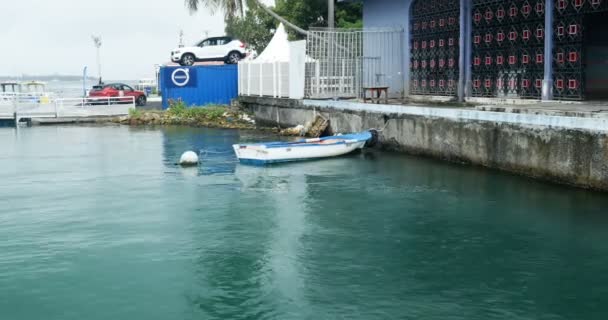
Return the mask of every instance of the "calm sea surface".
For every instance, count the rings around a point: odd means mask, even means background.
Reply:
[[[337,159],[264,168],[238,166],[229,146],[237,141],[254,141],[273,138],[239,131],[179,128],[67,127],[0,128],[0,319],[76,319],[481,319],[608,319],[608,195],[539,183],[517,176],[417,158],[381,153],[366,153]],[[203,163],[199,168],[183,169],[174,166],[182,151],[203,150]]]

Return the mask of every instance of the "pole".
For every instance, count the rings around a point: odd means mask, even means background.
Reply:
[[[332,79],[334,77],[335,69],[334,69],[336,61],[335,52],[335,46],[337,46],[336,40],[336,34],[332,31],[335,27],[335,5],[334,0],[328,0],[328,27],[330,30],[328,48],[328,52],[327,52],[329,60],[329,65],[327,70],[329,79]],[[334,90],[334,96],[332,97],[335,101],[338,98]]]
[[[86,84],[87,70],[87,66],[85,66],[83,70],[83,97],[86,97]]]
[[[544,38],[545,36],[544,49],[544,77],[542,85],[542,100],[545,101],[553,100],[553,48],[554,44],[553,39],[553,23],[554,19],[553,14],[553,9],[554,3],[550,0],[545,0],[545,31]]]
[[[465,15],[466,20],[465,27],[466,32],[465,35],[466,42],[465,49],[465,57],[464,61],[465,71],[465,97],[472,97],[472,85],[471,87],[472,79],[472,59],[473,45],[471,40],[473,27],[472,20],[472,4],[469,0],[465,5],[466,10]]]
[[[335,7],[334,0],[328,0],[328,28],[332,29],[335,28]]]
[[[102,44],[102,41],[100,36],[92,36],[92,39],[96,48],[96,54],[98,71],[99,81],[100,85],[102,82],[101,61],[100,58],[100,48]]]
[[[459,76],[458,81],[457,94],[458,102],[464,102],[465,98],[465,84],[466,80],[465,69],[466,71],[465,61],[467,52],[466,49],[466,44],[465,40],[469,39],[466,21],[466,16],[468,0],[460,0],[460,19],[459,17],[460,24],[459,49]]]
[[[101,82],[102,77],[101,66],[100,52],[100,48],[98,45],[96,52],[97,65],[98,69],[98,73],[99,81]]]

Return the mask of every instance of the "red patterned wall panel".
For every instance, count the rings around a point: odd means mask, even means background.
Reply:
[[[554,77],[553,90],[554,98],[560,100],[585,100],[585,51],[583,45],[586,27],[584,23],[586,14],[608,11],[608,0],[554,0],[554,39],[553,62],[553,79]]]
[[[411,54],[410,69],[411,75],[410,90],[411,94],[452,96],[456,95],[459,73],[459,54],[460,12],[459,1],[449,0],[437,0],[433,1],[423,0],[416,0],[412,7],[411,28]]]
[[[545,35],[544,24],[545,9],[544,0],[513,0],[507,1],[485,0],[474,0],[472,14],[473,31],[472,38],[473,43],[472,72],[472,95],[479,97],[524,98],[541,98],[544,72],[544,39]]]

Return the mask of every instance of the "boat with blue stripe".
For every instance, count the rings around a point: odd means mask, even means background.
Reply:
[[[234,150],[239,161],[244,164],[259,165],[320,159],[345,155],[365,147],[374,137],[371,131],[364,131],[364,132],[311,139],[302,139],[291,142],[274,142],[251,144],[241,144],[233,145]]]

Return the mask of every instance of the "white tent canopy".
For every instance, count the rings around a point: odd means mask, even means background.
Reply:
[[[272,39],[264,50],[256,59],[243,61],[238,64],[239,84],[239,94],[250,96],[269,96],[277,98],[283,98],[300,99],[304,98],[305,80],[306,41],[301,41],[289,42],[287,33],[283,24],[280,24],[275,33]]]
[[[289,62],[290,56],[290,44],[288,39],[288,35],[282,22],[277,29],[272,39],[264,50],[254,61],[259,62]]]

